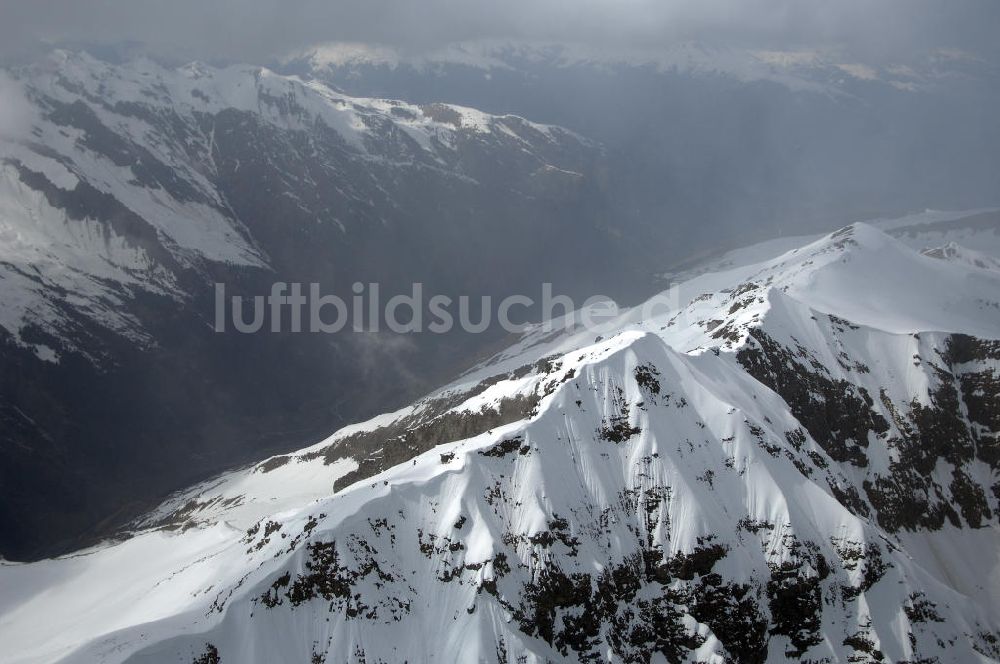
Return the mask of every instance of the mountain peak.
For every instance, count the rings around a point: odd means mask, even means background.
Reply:
[[[577,661],[610,653],[624,660],[774,661],[799,659],[989,661],[1000,626],[1000,605],[980,580],[1000,573],[995,554],[1000,495],[989,481],[998,468],[991,441],[999,432],[989,404],[1000,403],[992,365],[1000,359],[997,312],[950,310],[949,329],[925,327],[936,315],[921,308],[922,298],[963,287],[958,306],[998,291],[995,274],[923,256],[867,224],[855,224],[768,261],[696,277],[677,289],[685,293],[713,286],[679,311],[643,316],[639,307],[595,328],[539,337],[533,330],[522,343],[414,405],[341,432],[316,446],[239,469],[173,497],[120,540],[67,558],[28,565],[0,565],[0,582],[16,591],[0,596],[0,636],[17,661],[185,661],[206,652],[233,662],[320,660],[352,653],[355,659],[454,661],[527,653],[540,660]],[[871,281],[870,265],[877,261],[923,292],[908,299],[892,278]],[[941,559],[961,541],[964,566]],[[919,332],[899,332],[901,320],[919,321]],[[108,599],[93,609],[94,583]],[[859,320],[879,312],[892,323]]]

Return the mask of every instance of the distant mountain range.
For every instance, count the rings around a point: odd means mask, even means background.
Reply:
[[[463,104],[495,113],[509,113],[564,126],[603,143],[609,156],[608,177],[619,206],[616,226],[632,229],[653,226],[664,232],[659,245],[683,245],[686,250],[722,244],[735,248],[774,234],[829,230],[845,219],[860,219],[933,207],[956,209],[994,205],[1000,169],[1000,130],[990,111],[1000,100],[1000,72],[994,64],[957,49],[916,52],[904,61],[880,60],[869,54],[802,46],[785,50],[763,50],[698,42],[658,43],[655,47],[599,48],[582,44],[482,41],[453,44],[419,55],[391,48],[339,43],[304,50],[274,65],[278,70],[320,80],[352,94]]]

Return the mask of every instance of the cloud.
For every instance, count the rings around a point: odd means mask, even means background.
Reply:
[[[978,54],[998,52],[991,28],[1000,17],[1000,4],[992,0],[838,0],[511,0],[364,0],[105,0],[0,0],[0,54],[9,58],[42,45],[61,43],[137,44],[150,53],[184,59],[217,59],[261,62],[313,44],[335,42],[375,43],[417,53],[460,41],[504,39],[584,43],[598,47],[640,46],[647,48],[684,40],[710,41],[750,48],[789,51],[843,43],[868,57],[896,55],[905,50],[960,49]]]
[[[23,138],[30,130],[33,118],[33,109],[26,97],[21,84],[0,69],[0,138]]]
[[[842,63],[835,66],[839,69],[850,76],[859,80],[870,81],[877,80],[879,77],[878,72],[873,68],[867,65],[858,63]]]

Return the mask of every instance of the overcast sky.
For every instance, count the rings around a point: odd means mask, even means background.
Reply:
[[[540,41],[582,42],[611,49],[626,46],[652,47],[673,41],[696,40],[743,47],[780,49],[843,47],[871,60],[904,60],[939,48],[960,49],[996,62],[1000,29],[1000,0],[575,0],[307,0],[0,0],[0,56],[9,61],[54,44],[116,44],[136,42],[138,50],[184,60],[194,59],[263,62],[318,43],[333,41],[373,42],[418,52],[453,42],[486,38]]]

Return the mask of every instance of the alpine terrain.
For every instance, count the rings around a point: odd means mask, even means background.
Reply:
[[[829,235],[780,239],[713,258],[672,276],[677,286],[648,302],[587,328],[569,314],[556,329],[532,328],[511,347],[401,410],[341,429],[322,443],[220,475],[174,496],[102,544],[59,558],[0,566],[0,642],[5,663],[529,662],[1000,662],[1000,247],[995,211],[964,215],[929,214],[848,226]],[[427,159],[428,173],[446,169],[450,145],[426,132],[442,122],[408,107],[379,106],[369,113],[349,101],[326,122],[351,122],[343,149],[363,159],[372,132],[393,137],[400,157]],[[193,170],[181,181],[162,180],[147,204],[203,206],[219,211],[214,255],[252,266],[269,260],[244,226],[234,224],[224,199],[195,186],[204,176]],[[120,283],[130,284],[144,268],[166,270],[192,255],[180,235],[168,245],[103,242]],[[7,164],[5,187],[69,204],[65,187],[73,178],[63,156]],[[521,132],[547,145],[576,140],[546,128],[495,119],[482,121],[500,136]],[[177,118],[178,151],[191,131],[220,143],[226,133],[193,110],[192,124]],[[187,93],[226,94],[241,104],[245,93],[190,71]],[[52,101],[53,113],[82,122],[89,112],[75,102]],[[107,325],[139,338],[141,327],[108,313]],[[139,105],[116,111],[143,137]],[[297,99],[273,93],[273,108],[289,108]],[[175,284],[164,274],[154,282],[169,296]],[[56,334],[21,337],[36,347]],[[234,111],[232,126],[248,120]]]
[[[284,56],[218,60],[185,63],[199,51],[164,59],[137,47],[47,43],[26,59],[0,60],[0,492],[0,555],[25,562],[92,545],[177,490],[256,459],[313,444],[341,426],[402,406],[511,342],[495,324],[482,333],[396,335],[349,326],[339,334],[297,334],[268,314],[260,333],[219,332],[215,283],[249,306],[278,284],[298,284],[351,300],[354,286],[377,284],[383,303],[421,283],[424,293],[456,298],[539,296],[541,284],[581,301],[597,292],[634,305],[660,289],[653,275],[705,254],[788,234],[828,232],[846,221],[937,206],[960,210],[995,205],[1000,183],[1000,132],[994,119],[1000,70],[966,52],[937,49],[881,63],[849,50],[789,51],[656,39],[656,48],[591,48],[503,39],[446,44],[425,53],[339,42],[301,43]]]

